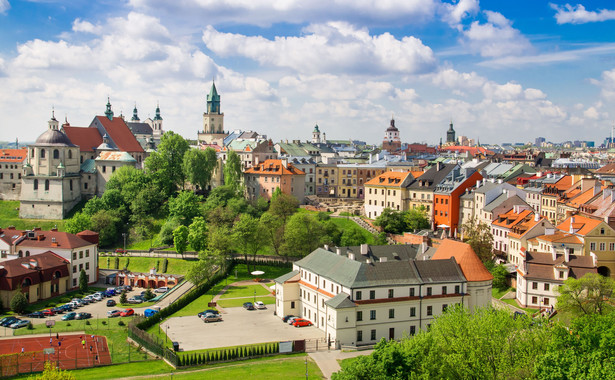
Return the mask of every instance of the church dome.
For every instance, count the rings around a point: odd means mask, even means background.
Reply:
[[[46,131],[37,138],[35,145],[49,145],[70,146],[74,146],[66,135],[62,132],[58,130],[53,129],[49,129]]]
[[[387,129],[386,131],[389,132],[395,132],[399,131],[397,127],[396,128],[394,119],[391,119],[390,125]]]

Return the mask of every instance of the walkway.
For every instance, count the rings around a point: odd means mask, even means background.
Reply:
[[[329,351],[320,351],[307,354],[317,363],[325,379],[330,379],[332,374],[339,371],[341,368],[338,361],[349,358],[366,355],[370,355],[374,350],[369,350],[346,352],[338,350],[333,350]]]

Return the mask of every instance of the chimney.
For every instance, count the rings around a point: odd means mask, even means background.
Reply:
[[[574,229],[573,224],[575,223],[575,219],[574,216],[571,216],[570,218],[570,222],[569,233],[573,234],[575,232]]]
[[[564,258],[565,262],[569,262],[570,260],[570,254],[568,248],[564,247]]]
[[[590,255],[592,259],[593,265],[595,268],[597,265],[597,257],[595,253],[591,252],[590,251]]]
[[[477,180],[476,183],[476,188],[478,189],[479,188],[481,184],[481,180]]]
[[[428,247],[428,246],[426,242],[422,242],[421,245],[421,254],[423,254],[427,251]]]
[[[337,255],[341,255],[341,248],[339,247],[336,248],[336,253]]]
[[[540,220],[540,217],[538,213],[534,213],[534,221],[537,222]]]
[[[503,180],[502,179],[498,179],[497,183],[498,181],[498,184],[502,184],[503,182]]]
[[[385,257],[380,257],[379,260],[380,263],[387,262],[387,258]]]
[[[366,264],[370,265],[371,263],[372,265],[372,260],[368,258],[366,261]]]
[[[361,244],[360,251],[361,255],[367,256],[369,253],[369,248],[368,244]]]
[[[436,166],[436,170],[439,171],[442,169],[442,164],[441,162],[437,162]]]
[[[348,253],[348,258],[351,260],[355,260],[355,256],[354,253]]]
[[[557,254],[555,246],[551,246],[551,248],[552,260],[555,261],[557,257]]]
[[[328,251],[329,251],[329,247],[326,243],[324,246],[324,249]]]

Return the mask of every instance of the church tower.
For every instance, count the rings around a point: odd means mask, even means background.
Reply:
[[[209,93],[207,96],[207,110],[203,115],[203,131],[198,133],[198,141],[202,143],[223,145],[223,140],[227,135],[224,131],[224,113],[221,112],[220,102],[220,96],[213,82]]]
[[[321,143],[321,140],[319,128],[317,124],[316,124],[312,134],[312,142],[313,144],[317,144]]]
[[[386,129],[385,134],[384,141],[383,139],[382,149],[388,151],[389,153],[393,153],[401,149],[401,142],[398,129],[395,125],[395,120],[392,118],[390,122],[390,126]]]
[[[447,133],[447,137],[446,141],[447,145],[455,145],[456,143],[455,131],[453,128],[453,124],[451,120]]]
[[[158,142],[164,132],[162,126],[163,120],[160,114],[160,108],[158,103],[155,112],[155,116],[152,122],[153,136],[154,140]]]

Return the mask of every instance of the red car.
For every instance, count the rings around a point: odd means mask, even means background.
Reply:
[[[52,310],[50,309],[46,309],[42,311],[45,316],[54,316],[55,314],[56,313]]]
[[[293,320],[292,325],[295,327],[311,326],[312,324],[310,321],[302,318],[297,318]]]
[[[121,318],[122,317],[125,317],[130,316],[134,314],[134,309],[130,308],[128,308],[120,313]]]

